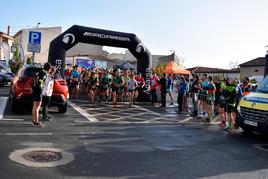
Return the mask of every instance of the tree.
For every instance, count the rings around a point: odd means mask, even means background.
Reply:
[[[237,61],[230,61],[228,65],[228,68],[232,69],[240,67],[239,66],[239,62]]]
[[[13,60],[9,61],[9,65],[12,72],[12,73],[16,74],[19,69],[20,69],[23,64],[21,63],[19,51],[17,48],[13,55]]]

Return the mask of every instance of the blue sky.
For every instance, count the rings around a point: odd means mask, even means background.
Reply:
[[[40,27],[58,26],[62,26],[64,31],[75,24],[98,28],[135,33],[144,43],[153,54],[169,54],[172,49],[184,60],[185,67],[202,66],[219,67],[226,68],[231,61],[242,63],[260,56],[264,56],[266,50],[263,46],[268,45],[268,0],[134,0],[64,0],[54,0],[38,1],[30,0],[24,1],[14,0],[5,2],[5,8],[1,6],[1,12],[0,31],[5,31],[6,25],[11,25],[11,32],[16,32],[20,28],[35,27],[37,22],[41,22]]]

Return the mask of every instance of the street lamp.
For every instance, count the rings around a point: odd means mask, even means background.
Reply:
[[[34,51],[32,54],[32,63],[34,66],[35,53]],[[35,30],[37,31],[38,28],[41,23],[39,22],[38,22],[36,27]]]

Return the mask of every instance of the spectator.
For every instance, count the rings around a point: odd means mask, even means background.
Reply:
[[[51,98],[53,92],[54,80],[54,75],[56,71],[55,67],[51,67],[48,72],[50,72],[49,73],[46,78],[44,83],[44,87],[42,93],[42,112],[43,116],[42,120],[44,121],[48,121],[52,120],[52,117],[50,116],[48,116],[48,108]]]
[[[213,84],[213,80],[212,76],[209,76],[208,79],[208,84],[207,89],[208,93],[207,102],[207,111],[205,111],[209,114],[208,115],[206,119],[206,122],[210,122],[214,114],[214,108],[215,94],[216,88],[214,82]]]
[[[249,81],[249,78],[248,77],[244,77],[242,81],[241,87],[240,85],[242,91],[242,95],[244,96],[248,94],[249,94],[249,93],[251,89],[251,85]]]
[[[192,102],[194,110],[193,112],[193,116],[198,116],[198,110],[197,106],[198,94],[200,86],[199,80],[199,76],[195,75],[194,78],[194,80],[190,87],[192,96],[191,95],[192,99]]]
[[[37,72],[36,76],[33,81],[33,101],[32,116],[33,126],[36,127],[43,127],[39,120],[39,112],[42,102],[42,92],[44,85],[45,80],[51,67],[51,65],[50,63],[46,63],[45,65],[44,63],[44,69],[38,73]]]
[[[183,101],[185,94],[186,96],[187,85],[184,77],[182,75],[180,82],[180,84],[178,86],[178,98],[177,96],[178,108],[179,112],[182,112],[183,105]]]
[[[170,105],[173,105],[173,101],[174,102],[172,93],[173,89],[173,82],[172,75],[170,74],[168,75],[167,84],[167,93],[169,94],[171,101]]]
[[[167,84],[166,74],[164,72],[163,75],[160,80],[159,82],[160,86],[161,96],[161,103],[162,103],[161,107],[166,107],[166,98]]]
[[[150,91],[152,99],[152,103],[153,105],[157,103],[158,101],[156,92],[157,90],[159,80],[158,77],[157,78],[155,71],[150,79]]]

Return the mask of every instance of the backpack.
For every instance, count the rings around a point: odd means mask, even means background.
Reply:
[[[31,87],[36,88],[43,88],[45,80],[47,76],[45,71],[42,70],[42,71],[35,73],[35,75],[33,77],[33,86]]]

